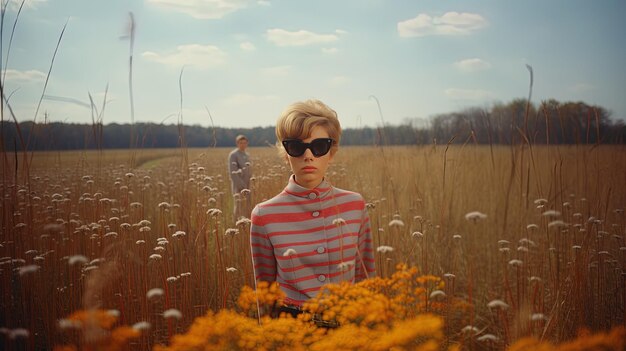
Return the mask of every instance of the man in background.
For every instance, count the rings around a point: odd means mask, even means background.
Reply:
[[[246,150],[248,143],[247,137],[243,135],[238,135],[235,140],[236,142],[237,148],[230,152],[228,159],[229,165],[229,171],[231,182],[231,188],[233,196],[234,210],[233,209],[234,219],[236,221],[243,216],[246,216],[250,214],[243,212],[250,206],[243,206],[249,203],[250,193],[251,164],[249,160],[249,156]]]

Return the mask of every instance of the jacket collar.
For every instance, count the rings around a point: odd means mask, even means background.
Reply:
[[[318,186],[313,189],[308,189],[300,185],[295,182],[295,175],[291,175],[288,183],[284,190],[286,192],[291,195],[304,198],[323,198],[332,192],[332,187],[328,181],[324,178]],[[310,194],[316,194],[314,196]]]

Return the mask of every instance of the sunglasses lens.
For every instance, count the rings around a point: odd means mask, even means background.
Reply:
[[[293,157],[298,157],[305,153],[306,147],[301,141],[297,140],[290,140],[284,142],[285,149],[288,154]]]
[[[320,157],[328,153],[330,149],[331,145],[332,142],[329,142],[329,139],[315,139],[311,144],[311,150],[314,156],[316,157]]]

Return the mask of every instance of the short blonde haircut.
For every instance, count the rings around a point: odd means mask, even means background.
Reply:
[[[245,140],[248,141],[247,137],[245,135],[241,134],[236,136],[235,140],[237,143],[241,140]]]
[[[293,103],[284,110],[277,121],[276,127],[277,147],[281,156],[287,155],[282,145],[282,141],[288,139],[298,139],[302,140],[308,138],[311,134],[313,128],[317,126],[324,127],[333,141],[333,144],[330,151],[332,156],[338,149],[342,131],[336,112],[325,104],[319,100],[312,99],[304,101]]]

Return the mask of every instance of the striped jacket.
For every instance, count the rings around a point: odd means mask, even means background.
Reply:
[[[292,176],[284,190],[273,198],[256,206],[252,212],[251,241],[252,256],[256,280],[277,281],[286,295],[285,304],[300,306],[305,301],[315,296],[324,284],[345,281],[355,282],[373,276],[375,271],[373,247],[369,218],[364,200],[360,194],[336,188],[324,181],[317,187],[311,190],[298,185]]]

